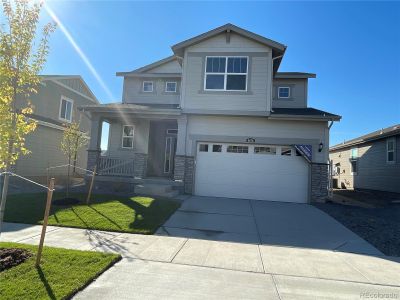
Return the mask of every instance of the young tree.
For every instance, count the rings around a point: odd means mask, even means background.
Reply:
[[[85,133],[80,130],[80,123],[72,122],[66,126],[61,143],[61,149],[66,156],[67,156],[68,162],[67,185],[67,197],[69,197],[70,175],[70,165],[72,161],[74,166],[76,165],[76,161],[78,157],[78,153],[81,148],[86,145],[87,141],[87,137]]]
[[[42,29],[41,36],[37,36],[39,18],[42,4],[25,0],[2,0],[2,17],[0,27],[0,140],[0,170],[9,171],[18,158],[20,154],[24,155],[30,152],[25,146],[25,136],[36,128],[36,123],[28,116],[33,113],[33,108],[29,101],[30,96],[37,92],[40,81],[39,73],[42,69],[49,51],[48,40],[49,36],[55,29],[55,24],[51,23],[46,24]],[[4,175],[3,189],[0,207],[0,233],[4,213],[7,191],[9,175]]]

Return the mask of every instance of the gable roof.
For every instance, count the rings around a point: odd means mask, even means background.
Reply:
[[[283,56],[285,52],[287,46],[280,43],[267,38],[244,29],[234,25],[230,23],[224,25],[189,39],[176,44],[171,47],[174,53],[178,56],[182,57],[184,52],[184,48],[191,46],[200,42],[204,40],[225,32],[234,32],[240,35],[258,42],[269,47],[273,50],[272,56],[275,57]],[[274,65],[274,73],[277,70],[282,59],[282,57],[276,59],[276,68]]]
[[[99,103],[99,101],[84,80],[80,75],[40,75],[42,81],[51,81],[55,83],[63,86],[74,91],[76,93],[86,98],[87,98],[96,103]],[[84,93],[72,85],[68,85],[67,81],[69,80],[78,80],[81,84],[82,86],[85,91]]]
[[[145,72],[172,61],[177,60],[176,56],[173,55],[157,61],[153,63],[149,64],[137,69],[133,70],[129,72],[117,72],[116,75],[119,76],[123,76],[136,74]]]
[[[364,143],[385,138],[396,135],[400,135],[400,124],[396,124],[389,127],[378,130],[362,136],[355,138],[343,143],[332,146],[329,150],[331,151],[340,149]]]

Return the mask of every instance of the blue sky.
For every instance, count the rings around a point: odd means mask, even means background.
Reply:
[[[289,46],[279,71],[300,71],[317,73],[317,79],[309,79],[309,106],[335,113],[343,116],[342,121],[333,125],[331,132],[331,145],[400,122],[400,3],[392,2],[184,2],[90,1],[50,1],[49,5],[90,61],[110,92],[106,92],[59,28],[51,38],[51,50],[44,74],[81,74],[102,103],[121,101],[122,79],[114,75],[118,71],[129,71],[173,54],[169,46],[229,22]],[[43,13],[43,21],[50,18]]]

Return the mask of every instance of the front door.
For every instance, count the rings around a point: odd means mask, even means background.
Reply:
[[[177,121],[152,121],[150,124],[149,145],[147,169],[147,176],[152,177],[173,177],[174,161],[176,146]]]

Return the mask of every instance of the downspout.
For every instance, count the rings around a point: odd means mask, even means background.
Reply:
[[[281,56],[278,56],[274,58],[272,58],[272,71],[271,86],[270,94],[271,104],[271,110],[269,111],[273,112],[272,106],[273,90],[273,78],[274,62],[275,60],[283,57],[283,55],[279,55]]]

